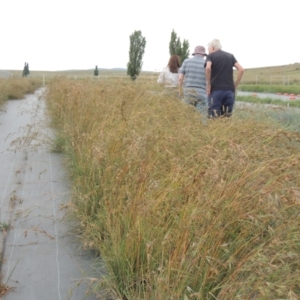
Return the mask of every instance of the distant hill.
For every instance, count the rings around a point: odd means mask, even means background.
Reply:
[[[125,68],[113,68],[110,70],[123,71],[127,71],[127,69]]]
[[[300,63],[295,63],[293,64],[277,66],[273,66],[256,68],[251,68],[245,69],[243,78],[242,79],[242,83],[253,84],[263,83],[266,84],[283,84],[281,85],[300,84]]]
[[[107,71],[127,71],[127,69],[125,68],[99,68],[98,66],[98,70]],[[85,71],[83,72],[89,71],[93,72],[95,70],[93,69],[82,70],[76,69],[70,69],[70,70],[54,71],[52,72],[80,72]]]

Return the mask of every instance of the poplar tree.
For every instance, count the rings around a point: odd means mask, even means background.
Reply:
[[[177,36],[176,32],[175,32],[173,28],[171,35],[171,38],[169,44],[169,50],[170,56],[171,56],[176,54],[176,50]]]
[[[22,76],[25,77],[26,77],[30,74],[29,67],[28,63],[25,62],[25,64],[23,70]]]
[[[138,77],[138,76],[141,70],[143,62],[142,61],[145,49],[146,43],[146,39],[142,35],[141,31],[134,31],[134,32],[130,37],[130,38],[129,61],[127,65],[127,75],[129,75],[133,81],[134,80]]]
[[[94,70],[94,76],[98,76],[99,74],[98,67],[97,64]]]
[[[190,53],[189,50],[189,44],[188,40],[183,40],[181,51],[181,62],[182,62],[187,58],[188,58]]]
[[[181,63],[187,58],[189,57],[189,43],[187,40],[183,40],[183,43],[181,43],[181,41],[174,30],[174,28],[171,33],[171,36],[169,44],[169,51],[170,55],[177,55],[180,57],[181,61]]]

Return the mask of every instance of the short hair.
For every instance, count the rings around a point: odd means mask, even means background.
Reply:
[[[178,73],[178,71],[181,65],[180,64],[180,57],[176,55],[172,55],[169,60],[168,65],[169,68],[172,73]]]
[[[222,48],[222,46],[219,40],[217,39],[213,39],[212,41],[208,43],[208,48],[212,47],[213,48],[219,50],[223,49]]]

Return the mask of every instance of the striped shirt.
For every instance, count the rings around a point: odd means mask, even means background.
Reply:
[[[184,82],[183,84],[184,88],[197,88],[206,90],[206,78],[204,65],[205,61],[203,57],[198,55],[195,55],[194,57],[186,59],[184,61],[181,68],[180,67],[179,73],[184,74]]]

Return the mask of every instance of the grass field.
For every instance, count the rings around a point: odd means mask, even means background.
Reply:
[[[242,299],[300,299],[300,217],[300,133],[294,125],[299,123],[299,115],[286,113],[286,118],[279,118],[273,111],[248,107],[237,109],[232,118],[213,120],[206,126],[202,124],[198,113],[150,81],[105,80],[99,85],[97,81],[61,78],[50,81],[47,97],[47,103],[57,135],[52,151],[64,152],[74,192],[70,204],[71,215],[81,223],[78,230],[84,245],[97,251],[104,258],[109,275],[96,282],[95,292],[104,290],[114,299],[133,300]]]
[[[300,251],[299,215],[300,201],[300,119],[298,111],[290,109],[295,101],[290,101],[290,108],[274,107],[266,108],[255,103],[278,105],[287,104],[269,99],[238,97],[237,101],[253,103],[237,106],[232,119],[220,119],[203,125],[197,112],[166,93],[156,82],[157,74],[149,73],[141,74],[140,80],[133,82],[122,72],[108,72],[97,78],[91,77],[88,71],[65,73],[51,73],[46,97],[53,124],[57,131],[57,136],[53,144],[53,151],[64,152],[73,188],[72,199],[70,203],[70,216],[80,221],[78,232],[85,246],[98,252],[105,259],[108,275],[102,279],[93,279],[96,294],[105,292],[110,299],[123,300],[252,299],[300,299]],[[21,98],[42,84],[41,73],[32,74],[29,78],[0,79],[0,101]],[[297,85],[277,85],[270,87],[295,89]],[[264,89],[270,85],[253,84],[251,89]],[[247,88],[251,85],[241,85]]]
[[[279,85],[300,85],[300,63],[294,63],[294,64],[279,66],[259,68],[246,69],[241,83],[244,84],[266,84],[270,85],[274,84]]]
[[[274,85],[291,86],[300,84],[300,63],[294,63],[294,64],[279,66],[246,69],[243,78],[241,82],[242,85]],[[97,78],[110,77],[127,77],[126,70],[105,69],[99,70],[99,77],[93,77],[93,69],[88,70],[76,70],[54,71],[31,71],[30,76],[35,76],[40,77],[44,76],[48,78],[59,76],[80,77],[92,77]],[[155,72],[145,72],[141,71],[141,78],[145,77],[152,78],[157,78],[159,73]],[[22,70],[7,70],[14,76],[21,77],[22,73]]]

